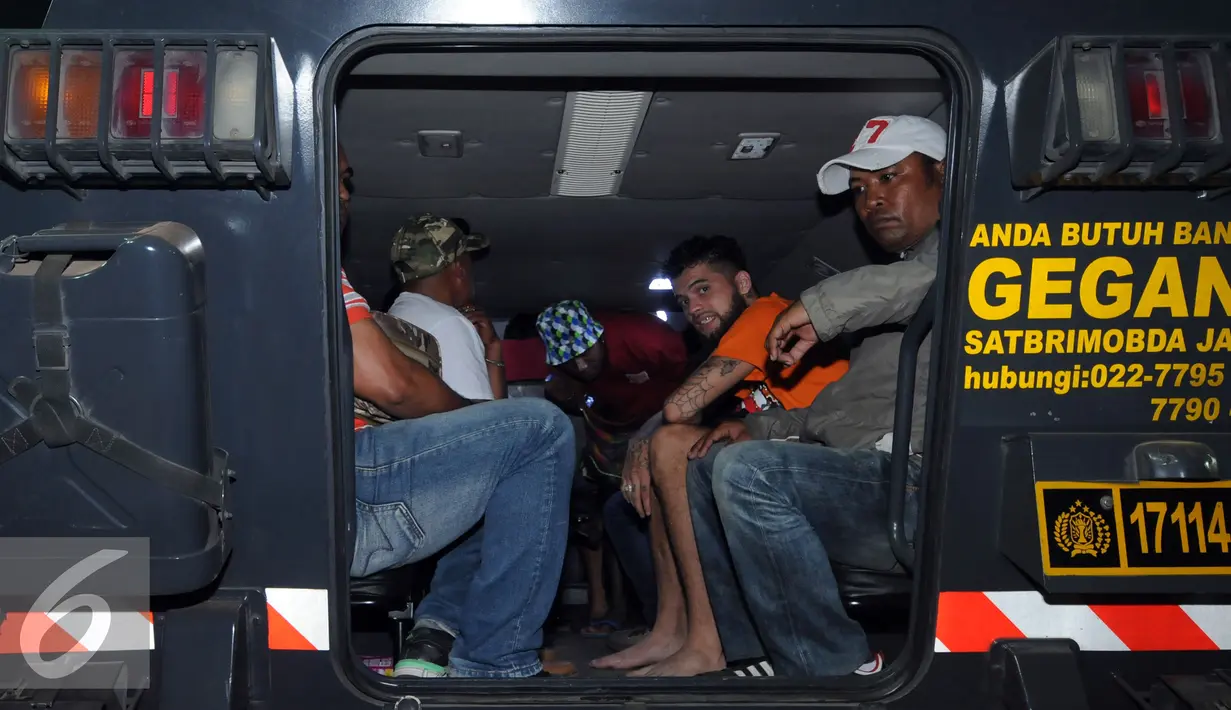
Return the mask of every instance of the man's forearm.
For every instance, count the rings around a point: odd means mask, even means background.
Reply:
[[[505,377],[505,369],[502,365],[498,365],[487,362],[487,370],[494,399],[503,399],[507,398],[507,385]]]
[[[438,413],[456,410],[470,403],[437,378],[415,378],[420,380],[400,393],[385,396],[383,401],[374,401],[374,403],[389,414],[404,419],[414,419]]]
[[[417,418],[440,412],[449,411],[465,406],[465,401],[430,370],[398,349],[373,320],[368,318],[351,325],[354,360],[353,382],[355,394],[391,416],[403,419]]]
[[[905,323],[913,316],[935,277],[935,265],[932,261],[920,259],[890,264],[865,266],[829,278],[803,292],[799,300],[807,312],[811,323],[821,341],[828,341],[843,333],[848,333],[889,323]]]
[[[664,421],[671,423],[696,423],[700,418],[704,408],[733,387],[754,369],[752,365],[736,359],[723,357],[710,357],[668,398],[663,407]]]
[[[484,352],[484,359],[494,399],[507,399],[507,386],[505,371],[502,342],[498,339],[485,345]]]
[[[466,406],[468,402],[432,373],[408,358],[398,357],[393,364],[391,377],[369,384],[365,389],[371,390],[366,398],[391,416],[406,419],[412,419],[454,410]]]

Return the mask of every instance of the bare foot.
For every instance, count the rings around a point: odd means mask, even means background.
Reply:
[[[660,632],[656,630],[649,633],[641,642],[622,651],[590,661],[591,667],[598,669],[632,669],[656,663],[672,656],[683,646],[684,635],[667,632]]]
[[[721,651],[715,652],[691,648],[683,648],[669,657],[655,664],[630,672],[628,676],[645,677],[688,677],[719,670],[725,668],[725,659]]]

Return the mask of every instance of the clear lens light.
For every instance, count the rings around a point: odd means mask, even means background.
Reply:
[[[653,278],[649,285],[649,290],[658,291],[668,291],[672,289],[672,285],[670,280],[665,278]]]
[[[257,74],[258,58],[255,52],[243,50],[220,51],[217,60],[217,71],[215,79],[213,130],[214,138],[220,140],[238,140],[249,141],[254,139],[257,107]]]
[[[1073,59],[1075,72],[1078,107],[1084,140],[1098,142],[1117,139],[1116,115],[1112,79],[1110,50],[1103,48],[1087,50],[1075,50]]]

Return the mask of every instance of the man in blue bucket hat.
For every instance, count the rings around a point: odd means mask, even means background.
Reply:
[[[539,314],[536,324],[545,346],[547,363],[581,386],[573,391],[584,390],[584,396],[593,397],[593,405],[587,408],[610,425],[635,428],[660,411],[665,400],[688,374],[688,353],[682,336],[649,313],[603,312],[597,318],[578,300],[566,300],[551,305]]]
[[[569,412],[584,419],[585,443],[582,460],[583,474],[597,490],[593,505],[583,504],[575,522],[593,548],[585,551],[591,622],[582,632],[587,637],[605,636],[620,626],[612,617],[603,580],[601,504],[621,483],[626,459],[648,455],[648,434],[660,423],[663,403],[690,373],[689,358],[683,336],[649,313],[615,312],[592,312],[579,300],[563,300],[545,308],[536,319],[537,330],[545,346],[547,364],[556,371],[547,384],[547,396]]]

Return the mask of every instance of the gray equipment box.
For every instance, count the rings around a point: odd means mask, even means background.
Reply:
[[[212,447],[205,323],[204,253],[199,237],[182,224],[164,222],[155,224],[64,226],[0,242],[0,333],[30,333],[30,338],[10,337],[0,353],[0,472],[0,536],[149,537],[151,595],[176,594],[202,589],[218,576],[226,559],[228,522],[225,499],[231,477],[225,451]]]

